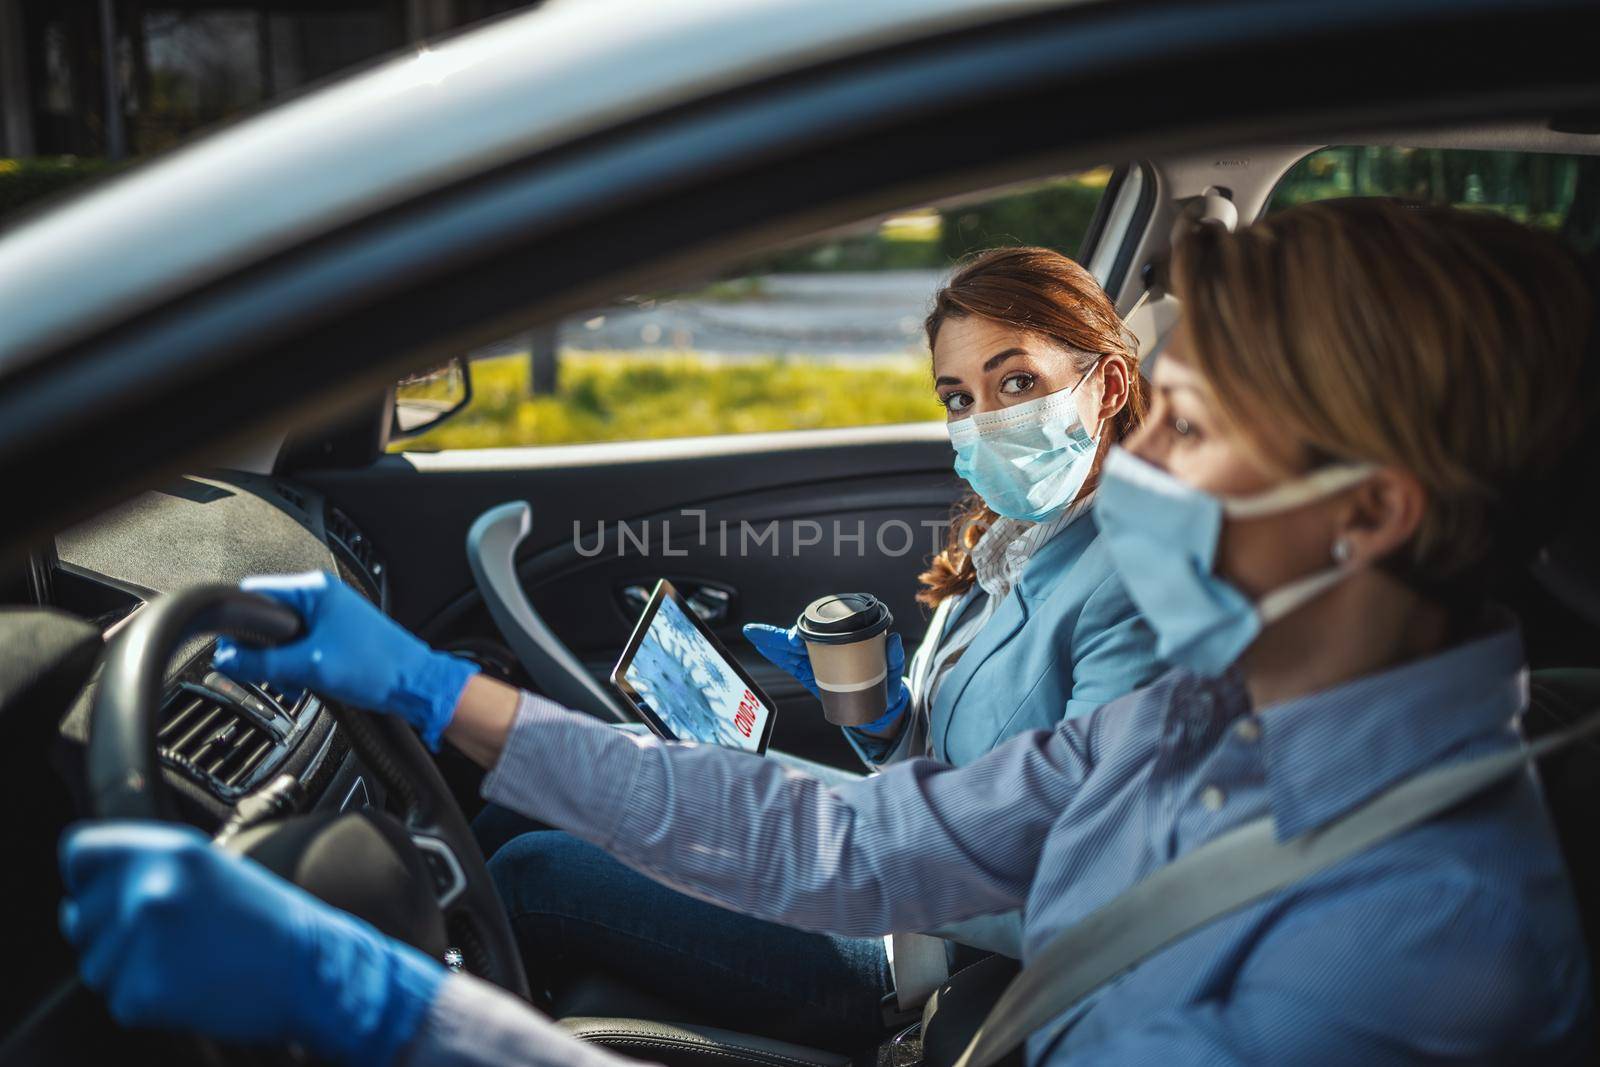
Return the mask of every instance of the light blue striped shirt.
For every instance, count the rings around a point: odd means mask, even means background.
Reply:
[[[1255,713],[1237,677],[1209,681],[1178,671],[1090,715],[1014,739],[961,770],[918,759],[833,789],[763,758],[620,732],[527,696],[502,757],[484,785],[487,797],[597,843],[638,869],[692,895],[770,920],[849,936],[920,930],[1022,906],[1025,960],[1057,934],[1161,866],[1239,824],[1270,813],[1282,839],[1314,831],[1390,785],[1425,768],[1521,743],[1513,721],[1526,700],[1526,672],[1519,634],[1510,627],[1427,659]],[[1562,861],[1532,774],[1188,936],[1103,989],[1028,1042],[1030,1063],[1570,1062],[1587,1056],[1591,1008],[1585,945]],[[539,1018],[467,979],[451,978],[412,1049],[412,1062],[611,1063],[606,1053],[577,1050]]]

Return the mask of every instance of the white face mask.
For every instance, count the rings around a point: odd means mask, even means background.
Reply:
[[[1084,427],[1075,395],[1093,368],[1071,387],[1001,410],[977,414],[949,423],[947,429],[956,454],[955,469],[998,515],[1037,523],[1059,511],[1078,495],[1092,468],[1099,441]]]

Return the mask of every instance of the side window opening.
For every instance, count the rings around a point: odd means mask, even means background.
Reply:
[[[547,328],[525,331],[470,355],[471,401],[456,415],[425,433],[390,443],[391,451],[515,447],[942,421],[945,413],[935,400],[923,325],[934,291],[954,263],[974,252],[1002,245],[1044,245],[1076,256],[1111,177],[1111,168],[1099,168],[931,205],[916,206],[743,260],[711,279],[671,290],[627,295]]]

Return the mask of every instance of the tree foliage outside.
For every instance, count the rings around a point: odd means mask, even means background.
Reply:
[[[1269,213],[1310,201],[1353,196],[1391,196],[1419,202],[1496,212],[1530,225],[1558,233],[1582,251],[1593,251],[1600,233],[1600,159],[1586,156],[1489,150],[1421,149],[1385,146],[1335,146],[1311,153],[1288,172],[1274,191],[1267,207]]]
[[[103,159],[63,156],[17,159],[0,159],[0,220],[11,215],[28,205],[42,204],[58,195],[117,169],[115,165]]]
[[[939,253],[946,262],[953,262],[980,251],[1001,246],[1038,245],[1076,256],[1083,242],[1096,209],[1103,196],[1109,171],[1101,170],[1084,175],[1053,181],[1032,189],[943,212]]]

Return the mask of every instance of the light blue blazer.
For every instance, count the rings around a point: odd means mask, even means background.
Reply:
[[[1136,610],[1115,573],[1090,511],[1068,525],[1035,552],[1012,588],[940,683],[923,722],[909,724],[892,747],[854,730],[845,730],[847,738],[870,767],[921,754],[921,737],[925,737],[935,758],[959,766],[979,758],[1005,740],[1025,731],[1054,728],[1062,719],[1084,715],[1146,683],[1158,673],[1154,634]],[[945,620],[946,633],[959,622],[959,616]]]
[[[1116,575],[1090,511],[1069,524],[1034,553],[1010,591],[938,685],[932,705],[889,745],[851,728],[843,731],[859,755],[872,768],[923,754],[925,744],[939,761],[959,766],[975,760],[1021,732],[1053,728],[1064,719],[1084,715],[1150,681],[1162,670],[1154,652],[1155,638]],[[1021,952],[1020,911],[979,917],[928,933],[1019,959]],[[943,631],[950,632],[960,621],[958,616],[946,618]]]
[[[1024,731],[1053,728],[1063,719],[1086,714],[1150,681],[1159,671],[1154,634],[1135,607],[1115,572],[1091,513],[1077,519],[1042,546],[1026,564],[1015,585],[940,684],[928,713],[928,734],[935,757],[958,766],[975,760],[1002,742]]]

